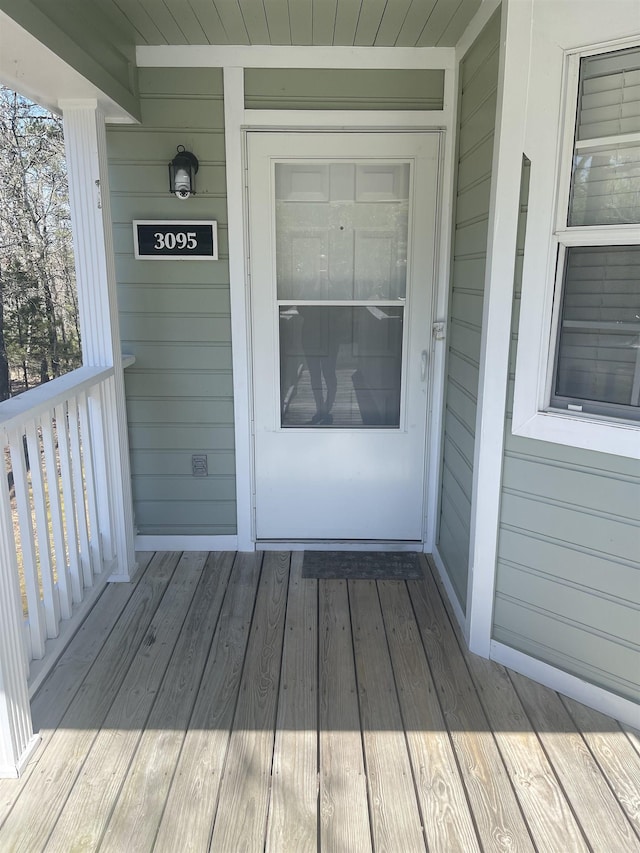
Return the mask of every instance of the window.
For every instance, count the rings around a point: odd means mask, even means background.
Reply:
[[[563,410],[578,415],[635,421],[640,420],[640,49],[634,48],[572,59],[579,64],[578,92],[571,172],[567,177],[568,191],[560,194],[555,235],[558,247],[555,310],[555,353],[551,353],[552,364],[548,411]]]

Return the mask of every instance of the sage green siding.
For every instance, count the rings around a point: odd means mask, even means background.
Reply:
[[[245,70],[245,107],[252,109],[287,109],[384,110],[388,109],[417,110],[442,110],[444,93],[444,70],[322,69],[273,69],[257,68]]]
[[[516,353],[528,179],[527,168],[524,173],[516,273],[511,361],[511,378],[505,434],[505,446],[493,634],[497,640],[602,687],[635,700],[640,700],[640,461],[512,436],[511,432],[511,406]]]
[[[440,511],[437,545],[461,607],[466,609],[472,488],[483,303],[499,57],[500,17],[495,15],[463,59],[460,70],[461,83],[459,113],[456,204],[448,340]]]
[[[141,126],[113,126],[107,131],[122,352],[134,354],[137,362],[125,372],[135,516],[138,531],[143,534],[233,534],[236,530],[234,435],[228,259],[222,74],[219,69],[140,69],[142,120]],[[134,260],[132,221],[136,219],[213,219],[218,221],[219,261]],[[201,163],[196,179],[197,194],[184,202],[169,194],[167,164],[180,144],[195,153]],[[207,454],[209,477],[192,477],[191,454]]]
[[[0,9],[78,72],[133,116],[139,118],[139,103],[137,97],[137,73],[134,41],[113,24],[95,5],[84,0],[66,0],[62,3],[51,0],[0,0]]]

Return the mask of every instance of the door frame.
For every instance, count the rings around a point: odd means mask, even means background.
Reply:
[[[357,131],[393,132],[440,131],[442,140],[438,187],[439,204],[436,269],[433,302],[433,329],[442,331],[434,334],[429,367],[430,397],[427,430],[425,493],[427,513],[421,550],[431,552],[434,548],[437,528],[439,464],[442,435],[445,348],[450,267],[449,249],[451,236],[453,203],[455,110],[457,83],[455,55],[439,56],[430,67],[446,68],[443,110],[414,112],[396,111],[279,111],[249,110],[244,108],[244,67],[224,68],[225,137],[227,156],[227,193],[233,358],[237,512],[237,545],[239,550],[253,550],[257,547],[300,549],[310,544],[298,542],[257,543],[255,532],[254,494],[253,394],[250,290],[248,257],[249,251],[247,182],[247,132],[252,131]],[[367,544],[340,541],[340,548],[365,549]],[[331,547],[331,542],[319,542],[312,547]],[[395,549],[402,546],[388,544]]]
[[[442,137],[440,131],[355,133],[324,130],[318,133],[282,132],[248,132],[251,305],[254,354],[255,478],[257,539],[261,546],[271,542],[366,541],[373,543],[412,543],[415,550],[421,550],[424,542],[428,435],[431,388],[428,364],[433,343],[431,332],[435,290],[439,209],[438,195]],[[292,295],[284,297],[277,282],[274,238],[277,228],[273,162],[288,163],[292,167],[327,169],[327,164],[348,163],[355,174],[358,168],[391,169],[396,178],[401,166],[404,175],[401,199],[408,201],[408,216],[403,220],[402,245],[408,240],[406,295],[399,303],[390,295],[379,298],[383,310],[402,311],[402,334],[396,341],[402,378],[398,403],[398,421],[393,429],[370,426],[353,429],[335,422],[332,429],[283,428],[281,421],[281,352],[279,344],[283,324],[278,320],[283,303],[291,305]],[[360,294],[330,293],[321,305],[349,306],[373,333],[364,318],[370,316],[361,308],[379,304]],[[332,260],[330,226],[314,233],[328,255],[330,279]],[[360,234],[371,239],[370,229],[381,225],[377,206],[374,222],[360,224]],[[306,466],[304,459],[321,452],[324,465]],[[358,224],[342,224],[342,228],[353,229],[351,249],[356,252]],[[367,376],[373,362],[358,360],[358,368]],[[302,462],[289,467],[291,453]],[[367,479],[375,471],[376,488]],[[350,220],[350,214],[341,209],[339,216]],[[350,203],[366,201],[353,195]],[[386,229],[398,227],[387,220]]]

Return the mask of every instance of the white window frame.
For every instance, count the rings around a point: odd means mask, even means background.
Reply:
[[[566,49],[550,63],[549,78],[555,78],[560,96],[555,103],[548,103],[549,79],[545,80],[546,92],[533,89],[533,101],[548,106],[546,121],[538,128],[530,126],[527,135],[532,145],[532,181],[523,272],[522,295],[512,428],[516,435],[640,459],[640,423],[620,418],[551,407],[551,403],[561,308],[564,263],[560,263],[563,250],[571,246],[620,245],[640,244],[640,225],[567,226],[567,217],[571,183],[579,80],[580,60],[584,57],[640,46],[640,39],[635,38],[584,48]],[[552,128],[554,105],[558,117],[556,134]],[[607,143],[615,143],[617,137],[609,137]]]

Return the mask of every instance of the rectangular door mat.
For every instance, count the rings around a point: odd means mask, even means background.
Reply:
[[[422,575],[418,554],[409,552],[368,552],[346,551],[320,551],[308,550],[304,552],[302,578],[335,579],[403,580],[421,579]]]

